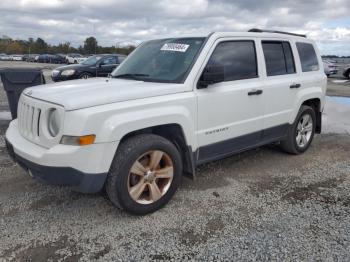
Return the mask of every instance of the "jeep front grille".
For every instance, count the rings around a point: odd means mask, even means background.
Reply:
[[[38,138],[40,135],[39,127],[40,123],[41,109],[33,106],[33,105],[28,104],[21,100],[20,99],[18,106],[18,123],[20,132],[22,136],[31,140]]]
[[[30,141],[38,145],[46,148],[50,148],[55,145],[59,144],[60,140],[63,130],[64,108],[62,106],[31,97],[26,95],[22,93],[22,94],[19,100],[17,114],[17,120],[19,132],[21,136]],[[59,111],[62,118],[61,132],[56,137],[52,137],[49,133],[47,129],[47,122],[48,114],[53,108]]]

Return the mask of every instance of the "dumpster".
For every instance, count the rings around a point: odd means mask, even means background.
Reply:
[[[17,118],[17,109],[19,98],[21,94],[25,88],[38,85],[45,84],[45,79],[41,69],[33,68],[6,68],[0,70],[0,74],[3,85],[7,95],[8,100],[12,118],[13,119]]]

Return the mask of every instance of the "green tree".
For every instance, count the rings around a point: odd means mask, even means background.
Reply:
[[[7,47],[7,52],[11,54],[19,54],[23,53],[23,48],[20,43],[19,41],[14,41],[10,43]]]
[[[43,39],[39,38],[37,38],[34,44],[34,47],[32,53],[47,53],[48,51],[48,45]]]
[[[84,42],[84,52],[87,54],[94,54],[97,52],[98,44],[97,46],[97,41],[95,37],[88,37]]]

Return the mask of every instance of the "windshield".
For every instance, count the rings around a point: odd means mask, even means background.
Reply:
[[[205,38],[173,38],[171,39],[165,39],[148,41],[138,47],[117,69],[112,72],[111,76],[115,78],[127,78],[145,81],[158,82],[167,82],[178,83],[183,82],[191,66],[194,62],[196,56],[204,42]]]
[[[81,63],[81,64],[86,65],[95,65],[97,62],[98,61],[101,59],[101,56],[92,56],[86,59],[86,60]]]

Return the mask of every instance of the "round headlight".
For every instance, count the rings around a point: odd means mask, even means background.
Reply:
[[[52,109],[49,111],[48,120],[48,130],[50,134],[52,137],[56,137],[58,134],[60,130],[60,118],[59,113],[57,109]]]

